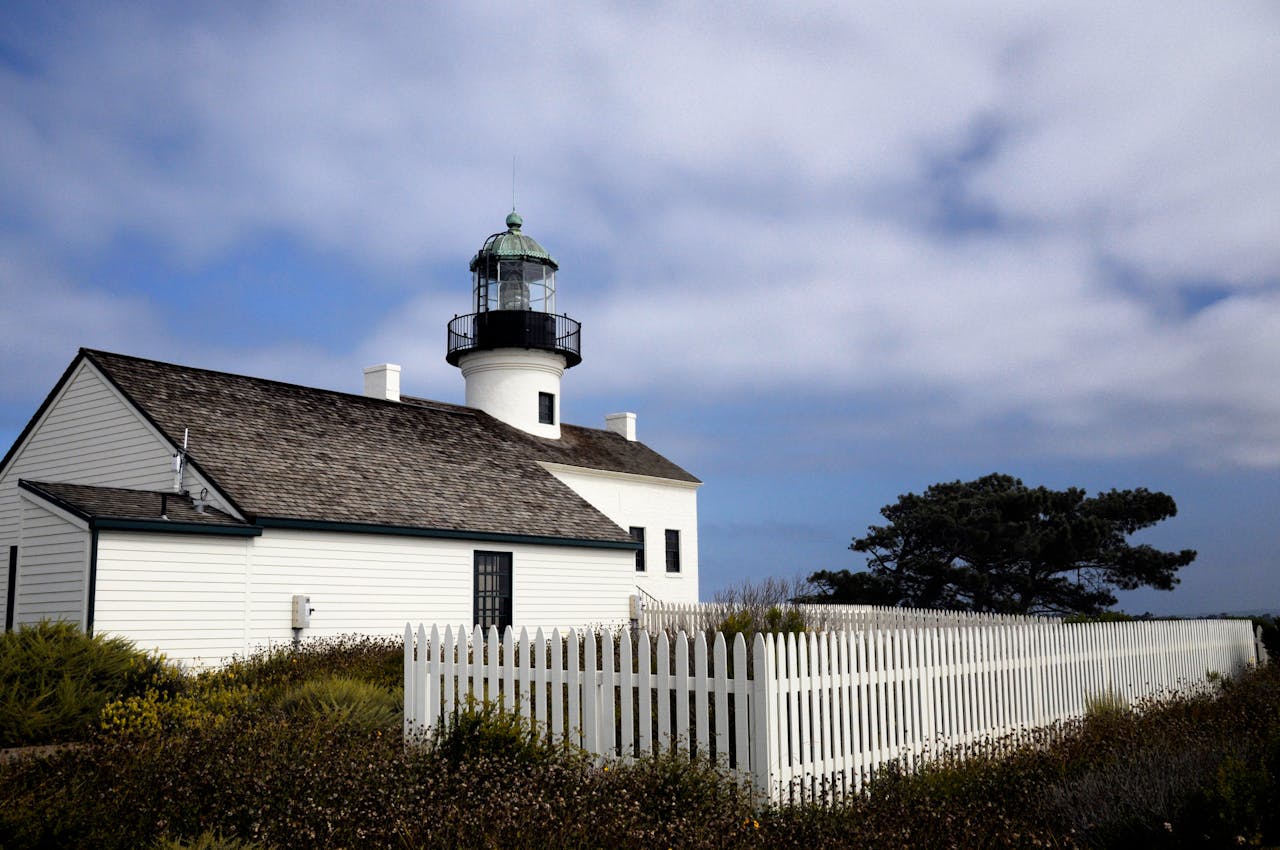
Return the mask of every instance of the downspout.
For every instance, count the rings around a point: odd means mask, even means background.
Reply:
[[[7,593],[5,621],[5,632],[12,632],[15,619],[14,607],[16,600],[17,564],[18,546],[10,545],[8,552],[8,570]]]
[[[88,636],[93,636],[95,605],[99,532],[96,527],[92,527],[91,532],[89,562],[89,571],[87,593],[87,602],[85,631]]]

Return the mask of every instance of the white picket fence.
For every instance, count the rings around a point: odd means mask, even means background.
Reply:
[[[526,718],[553,741],[568,741],[600,756],[629,758],[675,746],[738,772],[762,800],[836,798],[861,786],[878,766],[901,758],[909,766],[944,749],[1019,733],[1084,715],[1088,699],[1110,694],[1129,703],[1204,689],[1214,674],[1232,676],[1257,660],[1249,621],[1170,621],[1087,624],[1021,624],[965,628],[934,627],[755,636],[750,658],[741,634],[729,646],[718,632],[709,647],[704,633],[668,635],[593,632],[487,632],[405,626],[405,740],[428,733],[460,707],[486,701]]]
[[[1049,624],[1059,622],[1059,618],[1029,615],[1015,615],[867,605],[788,604],[780,607],[782,611],[792,610],[801,614],[809,630],[835,631],[913,627],[935,627],[1007,625],[1033,623]],[[655,633],[661,631],[697,631],[714,629],[732,614],[742,610],[741,605],[721,603],[668,603],[649,597],[637,597],[634,604],[639,607],[639,627]]]

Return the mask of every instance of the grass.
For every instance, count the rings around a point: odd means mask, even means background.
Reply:
[[[1045,732],[1010,754],[994,744],[972,748],[964,761],[941,759],[913,773],[888,767],[858,796],[835,805],[814,803],[758,808],[735,780],[678,753],[626,762],[598,762],[573,749],[543,744],[526,726],[483,705],[470,706],[423,746],[404,747],[397,722],[348,723],[354,705],[375,714],[396,698],[400,660],[398,643],[345,639],[244,659],[223,670],[183,678],[167,692],[154,687],[115,700],[82,748],[0,765],[0,847],[72,846],[262,850],[269,847],[393,848],[476,847],[590,848],[1211,847],[1280,843],[1280,669],[1274,665],[1222,684],[1217,693],[1118,712],[1099,709],[1089,719]]]

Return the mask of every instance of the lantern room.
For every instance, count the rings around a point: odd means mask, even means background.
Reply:
[[[555,274],[559,266],[536,241],[522,232],[522,218],[514,211],[506,217],[507,230],[490,236],[471,262],[470,269],[473,275],[474,311],[480,313],[502,310],[528,310],[555,314]]]
[[[456,366],[466,353],[509,348],[549,351],[564,356],[566,369],[580,362],[580,323],[556,312],[556,262],[540,244],[522,231],[523,219],[514,209],[506,218],[507,229],[489,236],[470,263],[473,289],[473,313],[456,317],[449,323],[447,361]]]

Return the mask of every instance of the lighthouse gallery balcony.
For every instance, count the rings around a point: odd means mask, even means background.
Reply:
[[[456,367],[461,357],[473,351],[483,351],[504,348],[519,348],[548,351],[565,356],[567,368],[581,363],[580,344],[580,322],[563,315],[553,314],[532,310],[491,310],[454,317],[448,324],[447,362]]]

